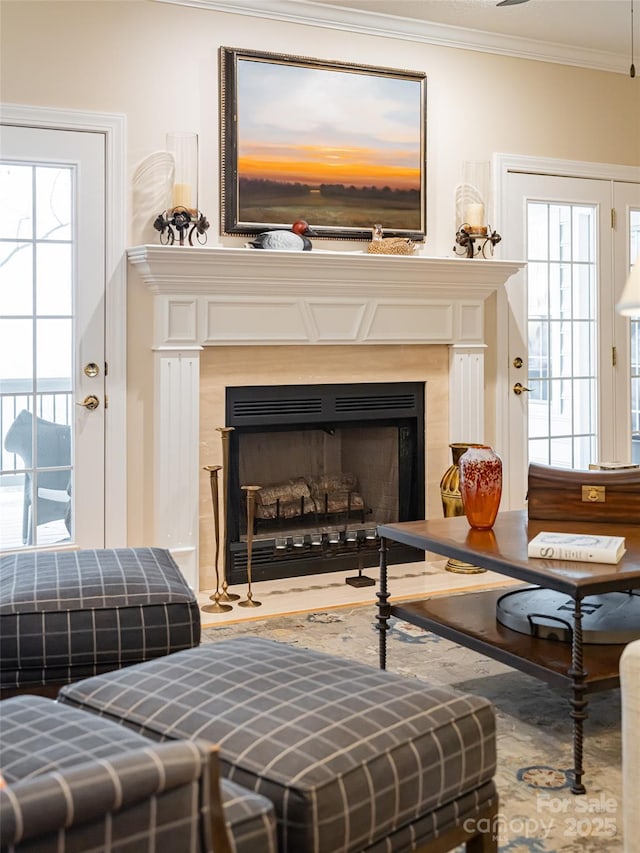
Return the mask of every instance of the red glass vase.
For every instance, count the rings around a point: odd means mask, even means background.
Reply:
[[[481,531],[491,529],[497,516],[502,494],[502,462],[497,453],[488,445],[472,445],[459,459],[460,480],[460,489],[464,511],[470,526]]]

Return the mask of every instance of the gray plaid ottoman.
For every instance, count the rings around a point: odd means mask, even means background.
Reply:
[[[436,842],[442,851],[442,837],[479,824],[479,816],[494,815],[497,803],[493,779],[496,761],[494,712],[488,701],[333,656],[263,639],[246,637],[218,642],[67,686],[60,691],[58,701],[108,717],[156,740],[201,737],[219,744],[222,774],[274,802],[278,822],[279,850],[285,853],[337,853],[409,851]],[[496,850],[495,841],[484,835],[473,849]]]
[[[118,549],[27,552],[0,556],[0,689],[7,691],[13,688],[64,683],[197,646],[200,640],[200,614],[196,598],[167,549],[154,548],[124,548]]]
[[[0,705],[0,766],[8,788],[0,790],[0,846],[3,851],[31,851],[35,853],[70,851],[187,851],[198,853],[218,852],[216,839],[226,832],[221,822],[219,832],[213,835],[209,802],[216,798],[221,807],[234,853],[275,853],[275,818],[270,801],[223,778],[220,787],[210,779],[211,744],[197,739],[181,740],[158,744],[115,723],[38,696],[20,696],[4,700]]]

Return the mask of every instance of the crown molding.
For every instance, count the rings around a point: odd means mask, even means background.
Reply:
[[[386,37],[459,49],[463,49],[624,74],[628,75],[628,60],[618,54],[561,44],[499,34],[407,18],[383,13],[364,12],[349,8],[326,7],[312,0],[154,0],[159,2],[192,7],[233,14],[276,20],[309,26],[343,30],[375,36]]]

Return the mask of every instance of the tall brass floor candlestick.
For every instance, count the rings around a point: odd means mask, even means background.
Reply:
[[[247,607],[254,607],[261,606],[261,602],[253,600],[251,587],[252,579],[251,571],[253,530],[255,507],[255,493],[260,490],[262,486],[250,485],[241,487],[246,491],[247,501],[247,575],[248,585],[247,598],[238,602],[238,606]]]
[[[229,434],[235,428],[231,427],[219,427],[218,430],[221,434],[222,442],[223,464],[223,514],[225,543],[228,536],[228,506],[229,502],[228,487],[229,453]],[[233,601],[238,600],[240,596],[232,593],[228,593],[228,585],[226,569],[226,559],[227,549],[226,546],[223,552],[222,571],[222,578],[220,600],[225,601]]]
[[[228,604],[220,604],[220,597],[219,555],[220,545],[219,510],[218,481],[218,472],[222,466],[216,465],[211,466],[205,466],[204,470],[209,471],[211,492],[213,509],[214,527],[215,555],[214,563],[216,580],[215,592],[209,599],[214,603],[203,606],[201,610],[208,613],[220,613],[232,610],[232,606]]]

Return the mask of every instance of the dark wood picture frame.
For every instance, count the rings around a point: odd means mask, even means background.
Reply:
[[[254,235],[273,228],[290,228],[295,220],[306,219],[316,236],[337,239],[370,240],[375,223],[382,225],[384,236],[401,236],[422,242],[426,233],[426,73],[391,69],[234,48],[220,47],[220,169],[221,233],[229,235]]]

